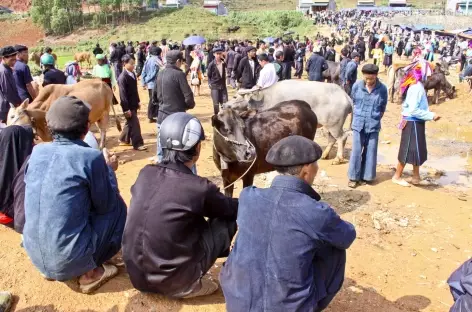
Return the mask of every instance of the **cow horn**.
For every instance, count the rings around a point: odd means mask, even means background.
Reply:
[[[11,109],[15,109],[15,106],[11,103],[10,102],[10,107]]]

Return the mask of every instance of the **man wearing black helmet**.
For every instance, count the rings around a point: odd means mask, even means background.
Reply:
[[[213,183],[192,173],[191,169],[200,158],[201,142],[204,138],[204,131],[198,119],[186,113],[178,112],[167,117],[161,124],[159,140],[163,149],[163,158],[160,164],[147,166],[142,169],[131,191],[132,195],[131,204],[123,238],[123,257],[133,286],[141,291],[158,293],[173,298],[188,298],[212,294],[218,289],[218,285],[204,276],[218,258],[228,256],[231,242],[236,230],[236,221],[238,200],[224,196]]]

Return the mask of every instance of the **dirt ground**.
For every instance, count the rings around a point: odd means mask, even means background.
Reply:
[[[472,224],[472,181],[470,153],[472,149],[472,101],[464,86],[459,86],[459,97],[430,107],[444,117],[438,123],[427,123],[429,158],[423,173],[435,181],[436,186],[425,188],[404,188],[391,183],[392,167],[396,162],[400,134],[396,127],[400,117],[400,105],[389,103],[383,122],[379,150],[378,176],[375,183],[352,190],[347,187],[347,163],[335,166],[328,160],[319,161],[320,170],[314,186],[342,217],[356,225],[357,239],[349,250],[344,287],[326,311],[333,312],[349,312],[447,311],[453,303],[446,281],[452,272],[463,262],[472,256],[470,241]],[[168,300],[158,295],[140,293],[132,287],[125,269],[121,269],[119,276],[108,283],[93,295],[80,294],[74,281],[66,283],[45,281],[32,265],[25,252],[20,246],[21,237],[11,230],[0,227],[0,289],[12,291],[16,297],[14,312],[53,311],[157,311],[204,311],[213,312],[226,311],[222,291],[206,298],[182,301]],[[156,150],[156,125],[146,122],[145,106],[140,113],[142,132],[149,151],[139,152],[118,146],[118,132],[111,121],[107,147],[119,154],[120,164],[117,174],[120,190],[126,202],[130,202],[130,188],[134,183],[141,168],[149,163]],[[202,154],[197,166],[199,174],[221,185],[221,179],[212,159],[212,133],[210,121],[212,107],[208,88],[204,82],[202,96],[196,98],[196,108],[189,112],[202,120],[208,139],[203,143]],[[257,176],[255,184],[263,188],[269,184],[274,174]],[[220,259],[211,271],[211,276],[217,280],[220,267],[225,259]],[[326,141],[322,131],[318,131],[316,141],[325,147]],[[457,73],[447,78],[458,87]],[[147,92],[143,90],[140,95],[143,103],[148,101]],[[349,138],[345,155],[348,159],[351,143]],[[235,197],[243,187],[238,182]]]
[[[20,44],[25,45],[29,47],[33,47],[37,45],[39,40],[44,39],[44,33],[41,28],[36,25],[34,25],[31,19],[24,19],[14,20],[10,20],[0,21],[0,46],[3,47],[7,45],[13,45]]]

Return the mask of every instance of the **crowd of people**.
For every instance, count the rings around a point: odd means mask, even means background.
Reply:
[[[218,258],[228,257],[219,278],[229,311],[322,311],[327,307],[343,284],[347,250],[356,238],[355,227],[340,217],[312,187],[322,153],[319,144],[302,137],[292,136],[283,139],[271,147],[265,159],[279,174],[268,189],[249,187],[242,191],[239,199],[224,196],[215,184],[196,173],[205,134],[200,121],[186,112],[193,108],[204,79],[208,81],[215,115],[228,100],[228,87],[242,89],[267,88],[282,80],[302,78],[303,71],[307,72],[308,80],[322,82],[329,62],[340,61],[340,84],[353,101],[353,139],[348,174],[350,188],[376,179],[377,151],[382,118],[388,102],[387,87],[378,79],[380,58],[386,67],[391,65],[394,52],[410,57],[408,43],[419,41],[428,53],[413,54],[411,69],[402,83],[402,130],[397,169],[392,181],[401,186],[428,185],[419,175],[419,168],[427,159],[425,121],[439,120],[440,116],[430,111],[423,84],[430,73],[430,53],[449,49],[441,42],[441,38],[382,26],[379,20],[372,21],[371,28],[365,27],[370,20],[348,16],[348,37],[337,60],[335,46],[340,43],[335,34],[330,38],[290,38],[251,42],[221,40],[205,47],[199,45],[183,46],[165,41],[112,43],[107,54],[98,44],[93,50],[97,63],[90,73],[114,90],[118,87],[119,100],[126,123],[119,139],[121,145],[131,146],[138,151],[145,150],[137,112],[141,106],[138,84],[149,92],[148,119],[158,125],[157,164],[143,167],[131,190],[132,198],[128,209],[121,196],[115,173],[118,167],[117,157],[106,149],[99,151],[89,130],[90,105],[72,96],[59,97],[46,113],[46,121],[54,142],[36,145],[32,127],[9,126],[0,131],[0,223],[22,234],[23,246],[30,260],[45,280],[65,281],[76,278],[81,293],[92,293],[118,274],[118,266],[125,265],[133,286],[140,291],[156,293],[172,298],[190,298],[212,294],[220,287],[206,275]],[[33,102],[37,95],[27,63],[28,47],[18,45],[3,47],[0,69],[0,121],[5,123],[11,105],[17,106],[27,99]],[[43,85],[77,83],[83,74],[75,62],[68,63],[64,72],[58,70],[50,48],[41,57],[44,75]],[[408,181],[401,177],[406,164],[413,165],[413,177]],[[459,302],[461,289],[452,282],[461,276],[461,270],[450,278]],[[7,306],[12,297],[0,292],[0,308]],[[472,44],[455,43],[467,57]]]

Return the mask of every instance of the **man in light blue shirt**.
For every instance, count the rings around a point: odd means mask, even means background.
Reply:
[[[151,57],[146,60],[142,73],[141,82],[144,89],[148,89],[149,98],[148,111],[147,111],[149,122],[155,122],[157,117],[159,105],[153,101],[152,93],[154,88],[158,73],[161,68],[164,68],[164,64],[161,58],[162,51],[160,47],[152,46],[149,52]]]

